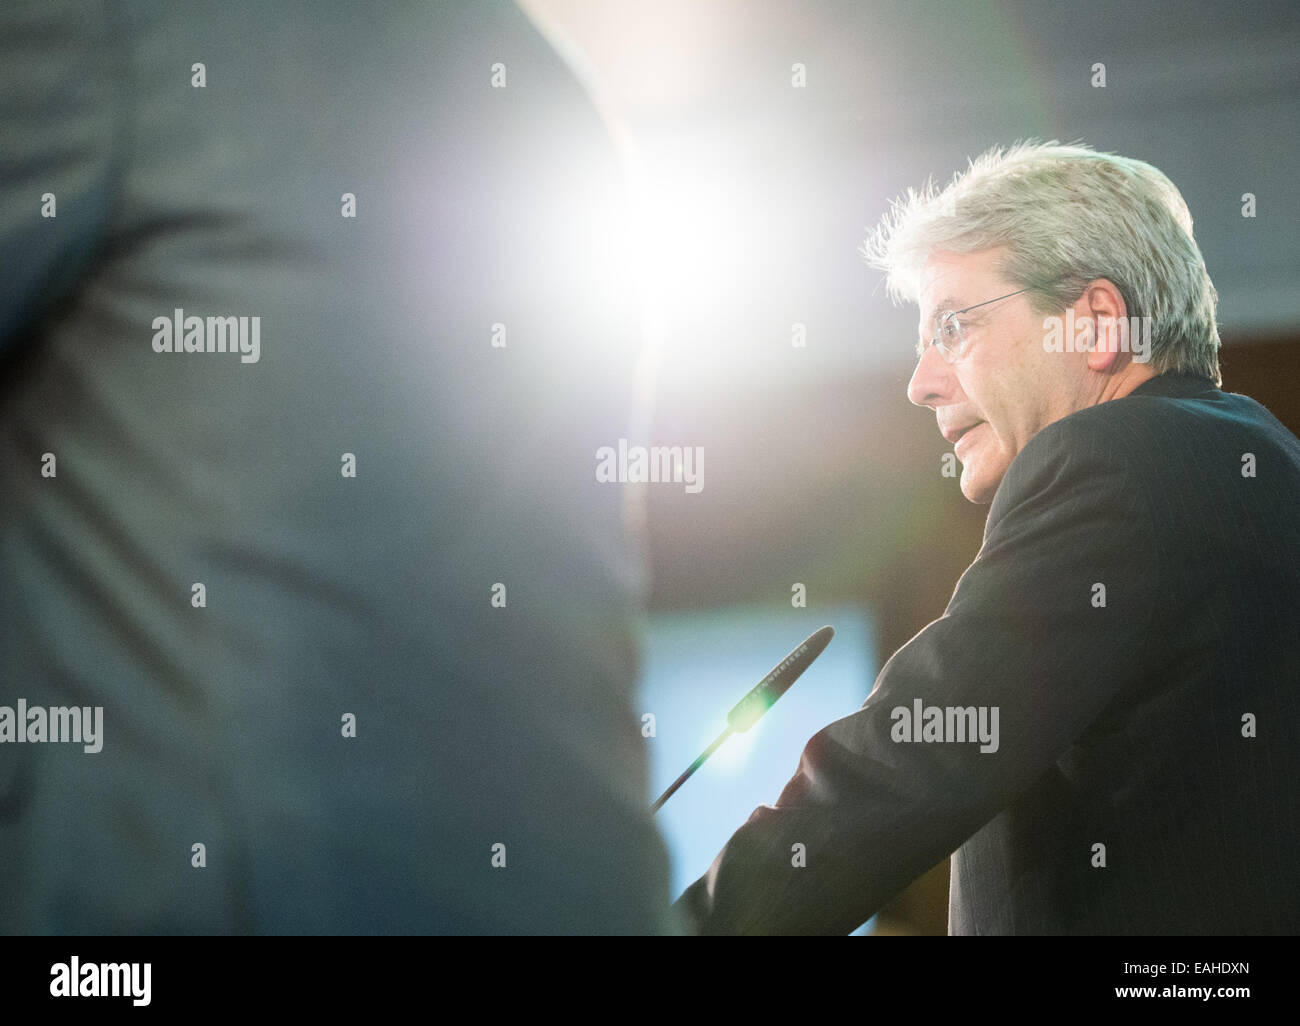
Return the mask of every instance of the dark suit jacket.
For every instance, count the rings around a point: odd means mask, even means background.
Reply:
[[[0,744],[0,930],[15,933],[128,932],[654,932],[672,929],[667,854],[650,817],[645,751],[633,709],[639,573],[621,527],[623,489],[595,481],[595,450],[626,435],[640,325],[634,296],[599,215],[621,176],[611,141],[587,96],[534,27],[511,3],[259,4],[41,1],[0,8],[0,705],[103,705],[103,752],[62,744]],[[260,317],[260,360],[224,353],[155,353],[153,320],[185,315]],[[190,865],[193,843],[206,844],[206,869]],[[43,453],[57,456],[57,477],[41,476]],[[206,584],[206,607],[191,605],[192,583]],[[57,217],[41,217],[45,192],[56,194]],[[342,476],[342,454],[356,455],[356,478]],[[356,739],[341,736],[346,713],[357,717]],[[206,65],[206,87],[192,86],[194,62]],[[356,218],[344,218],[345,192],[356,196]]]
[[[847,932],[858,926],[919,875],[951,853],[950,933],[958,934],[1300,933],[1300,788],[1300,442],[1258,403],[1195,377],[1163,374],[1123,398],[1082,410],[1044,428],[1018,453],[995,495],[978,556],[960,579],[946,611],[889,659],[863,707],[813,736],[777,802],[756,810],[677,905],[702,933]],[[967,742],[895,741],[893,709],[926,706],[999,708],[998,751]],[[806,868],[791,865],[795,844],[805,845]]]

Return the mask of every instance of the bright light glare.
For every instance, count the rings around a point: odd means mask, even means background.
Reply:
[[[736,208],[732,185],[714,169],[688,160],[673,162],[660,158],[653,169],[643,168],[633,193],[633,223],[636,240],[636,266],[651,302],[657,304],[664,322],[675,323],[700,319],[717,310],[737,309],[742,302],[741,271],[752,257],[753,238]]]
[[[744,734],[734,734],[726,740],[710,760],[710,763],[716,763],[720,769],[724,769],[729,773],[739,772],[747,763],[761,729],[757,725]]]

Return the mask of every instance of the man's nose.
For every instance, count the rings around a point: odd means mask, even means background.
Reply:
[[[949,398],[953,377],[950,365],[944,361],[936,346],[930,344],[924,350],[911,377],[907,390],[907,396],[913,404],[921,406],[932,406]]]

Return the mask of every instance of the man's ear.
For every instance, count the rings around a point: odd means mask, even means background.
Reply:
[[[1089,370],[1105,373],[1115,369],[1122,353],[1128,352],[1127,330],[1128,326],[1127,308],[1123,295],[1112,281],[1102,278],[1089,283],[1074,306],[1076,323],[1086,319],[1092,326],[1093,343],[1086,360]]]

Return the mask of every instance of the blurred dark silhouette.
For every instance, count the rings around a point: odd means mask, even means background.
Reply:
[[[639,318],[627,279],[592,232],[591,205],[618,188],[619,162],[592,104],[526,18],[508,3],[280,6],[50,3],[8,6],[0,17],[0,218],[4,273],[0,321],[0,705],[103,706],[103,751],[89,755],[77,744],[0,744],[0,928],[9,933],[327,932],[654,932],[671,929],[666,856],[649,815],[643,750],[631,701],[637,664],[633,623],[641,578],[621,528],[623,488],[595,483],[593,452],[626,434]],[[260,352],[155,352],[155,319],[258,317]]]

